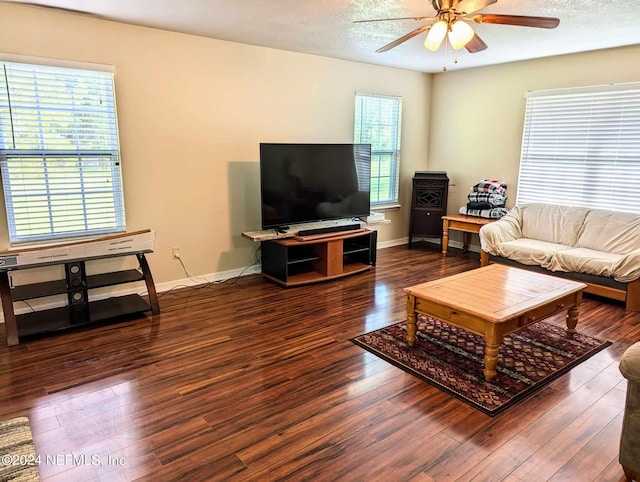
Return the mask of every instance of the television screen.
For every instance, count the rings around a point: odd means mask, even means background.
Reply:
[[[260,148],[260,165],[262,216],[262,229],[281,227],[291,224],[342,218],[365,217],[370,214],[370,181],[371,149],[369,144],[287,144],[261,143]]]

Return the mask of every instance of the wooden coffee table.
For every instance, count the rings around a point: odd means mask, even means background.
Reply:
[[[567,338],[572,338],[578,319],[578,310],[586,284],[498,264],[493,264],[452,276],[403,289],[407,296],[407,340],[410,347],[415,343],[417,315],[422,314],[430,316],[483,337],[485,341],[484,358],[484,375],[488,382],[496,376],[499,348],[505,336],[560,312],[566,311]]]

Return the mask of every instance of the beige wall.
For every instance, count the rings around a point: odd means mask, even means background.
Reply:
[[[449,189],[448,214],[457,213],[460,206],[465,205],[470,187],[485,178],[497,178],[507,182],[508,208],[515,204],[525,105],[525,92],[534,90],[635,81],[640,81],[640,46],[629,47],[520,62],[435,75],[432,86],[431,124],[428,166],[430,170],[446,170],[454,186]]]
[[[352,142],[355,91],[403,96],[401,200],[404,208],[386,212],[392,223],[378,229],[381,243],[407,237],[411,174],[426,168],[431,75],[233,43],[110,22],[38,8],[0,3],[0,52],[113,65],[115,72],[128,230],[151,228],[156,231],[156,251],[148,258],[157,284],[186,278],[178,262],[171,259],[171,246],[179,246],[188,269],[197,276],[234,271],[253,263],[256,244],[241,237],[242,232],[260,227],[258,164],[260,142]],[[0,249],[7,246],[6,222],[0,218]]]

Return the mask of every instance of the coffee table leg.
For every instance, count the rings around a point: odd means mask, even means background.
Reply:
[[[409,346],[413,346],[415,342],[417,330],[417,317],[415,313],[411,314],[408,314],[407,323],[407,341]]]
[[[409,346],[413,346],[415,342],[415,337],[417,330],[417,315],[415,310],[416,298],[412,295],[407,295],[407,322],[406,326],[407,330],[407,342]]]
[[[567,327],[566,332],[567,338],[572,339],[574,335],[578,320],[579,311],[578,306],[573,306],[568,309],[566,320]]]
[[[494,379],[496,375],[496,370],[498,359],[500,343],[494,344],[490,344],[487,342],[485,342],[484,359],[484,364],[485,366],[484,373],[486,381],[490,381]]]
[[[498,361],[499,349],[503,341],[504,337],[501,330],[493,323],[485,322],[485,330],[484,369],[485,381],[492,381],[496,376],[496,369]]]

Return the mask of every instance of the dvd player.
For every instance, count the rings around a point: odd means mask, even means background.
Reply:
[[[349,224],[318,228],[302,230],[298,231],[297,236],[309,236],[328,233],[340,232],[347,231],[351,231],[361,229],[361,224],[355,223],[353,224]]]

